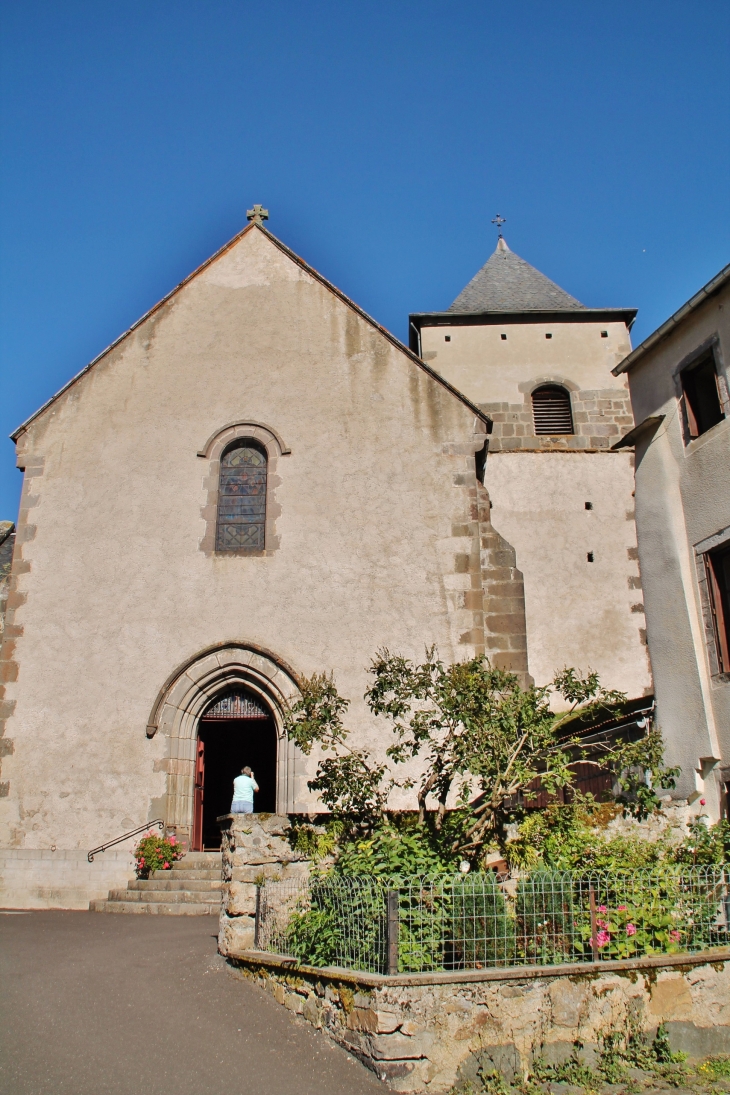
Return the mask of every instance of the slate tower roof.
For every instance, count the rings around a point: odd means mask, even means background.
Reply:
[[[450,313],[504,312],[515,313],[530,311],[573,311],[586,307],[508,248],[504,239],[500,236],[496,249],[487,262],[461,292],[447,310]]]

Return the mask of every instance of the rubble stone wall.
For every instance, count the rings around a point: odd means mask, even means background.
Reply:
[[[262,813],[253,814],[229,815],[222,820],[222,893],[219,935],[219,949],[221,954],[228,955],[232,952],[249,949],[254,946],[257,879],[279,880],[307,878],[311,865],[310,861],[293,850],[286,838],[290,823],[287,817]]]
[[[253,952],[228,955],[241,975],[253,979],[286,1008],[322,1029],[371,1068],[393,1090],[401,1092],[448,1092],[456,1081],[475,1077],[483,1064],[500,1071],[508,1082],[523,1076],[533,1060],[540,1056],[549,1063],[563,1062],[581,1045],[580,1054],[587,1065],[595,1062],[602,1035],[637,1022],[649,1034],[665,1022],[673,1049],[683,1049],[693,1058],[727,1051],[730,1041],[730,951],[704,956],[676,956],[606,963],[598,970],[585,965],[532,969],[389,977],[296,967],[274,956]]]

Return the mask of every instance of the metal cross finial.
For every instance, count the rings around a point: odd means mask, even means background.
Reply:
[[[264,209],[261,204],[255,204],[252,209],[247,210],[247,220],[261,225],[264,220],[269,220],[269,215],[268,210]]]
[[[498,229],[499,238],[502,238],[501,226],[506,223],[506,219],[499,214],[498,214],[492,219],[491,223],[495,224]]]

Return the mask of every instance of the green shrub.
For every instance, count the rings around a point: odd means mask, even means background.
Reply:
[[[139,841],[132,853],[135,859],[135,867],[138,878],[147,879],[154,871],[171,869],[173,863],[183,857],[183,852],[175,837],[164,837],[147,832]]]
[[[451,918],[450,933],[451,962],[446,963],[457,968],[469,969],[510,964],[515,960],[515,922],[508,910],[504,895],[497,882],[495,875],[490,871],[485,873],[471,874],[455,879],[450,894],[453,906]]]

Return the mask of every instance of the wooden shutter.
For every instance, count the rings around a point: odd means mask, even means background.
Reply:
[[[728,633],[730,622],[727,615],[728,605],[728,593],[726,576],[723,570],[724,557],[730,553],[726,551],[721,554],[707,553],[704,557],[710,597],[710,602],[712,614],[720,668],[721,672],[730,672],[730,639]]]

